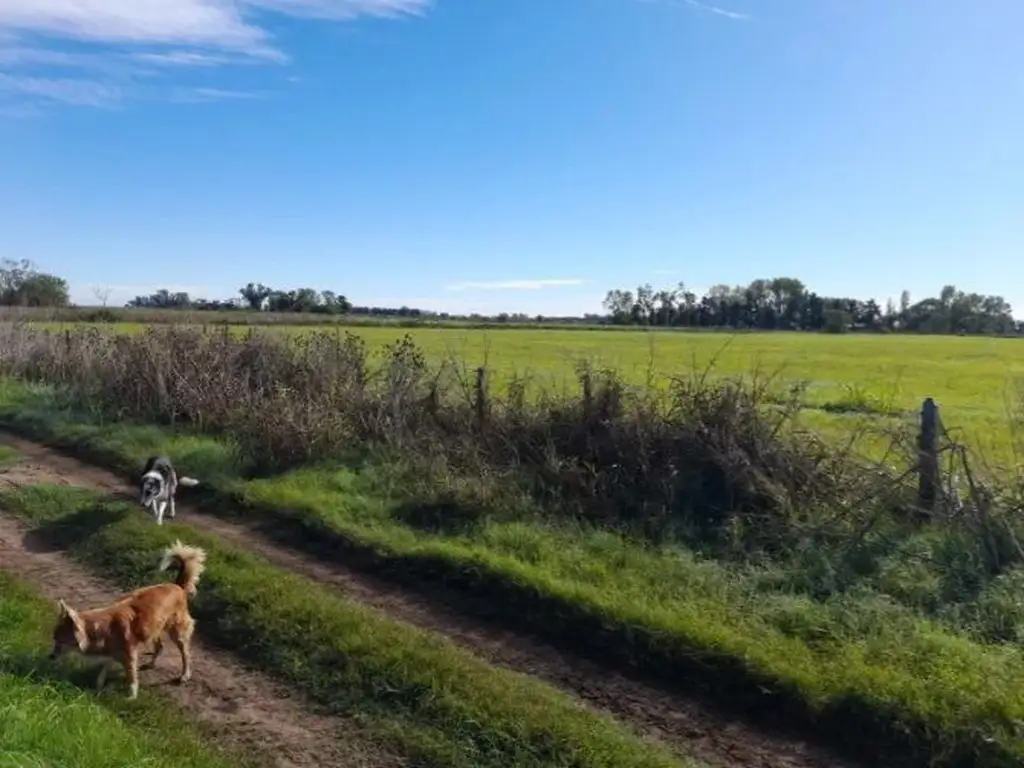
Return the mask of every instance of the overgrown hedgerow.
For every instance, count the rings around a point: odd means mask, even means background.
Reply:
[[[98,417],[177,425],[228,438],[236,447],[244,475],[269,475],[302,465],[382,451],[411,469],[406,480],[417,496],[435,499],[434,515],[456,519],[482,514],[521,515],[525,505],[550,518],[584,522],[657,543],[681,542],[700,552],[736,562],[769,565],[777,586],[824,598],[866,584],[917,609],[947,619],[985,639],[1006,640],[1024,629],[1024,611],[995,596],[973,605],[991,584],[997,591],[1024,557],[1020,496],[1013,487],[997,503],[962,506],[940,520],[925,521],[912,510],[914,487],[891,466],[906,466],[913,454],[903,433],[893,432],[892,462],[868,462],[851,450],[799,427],[800,391],[777,388],[770,379],[724,380],[704,374],[672,379],[657,387],[629,387],[612,372],[580,367],[578,391],[556,394],[519,379],[479,384],[458,361],[429,362],[407,335],[382,350],[368,350],[360,336],[347,332],[309,332],[288,339],[251,329],[246,336],[175,326],[151,329],[141,335],[119,335],[82,327],[55,333],[20,324],[0,325],[0,373],[59,386],[77,408],[87,408]]]
[[[768,404],[767,388],[693,377],[674,380],[658,390],[628,387],[610,372],[580,370],[581,392],[559,397],[516,380],[506,382],[502,396],[476,389],[451,361],[432,367],[408,336],[374,355],[353,333],[307,333],[288,341],[253,330],[245,337],[175,327],[154,329],[138,336],[120,336],[86,328],[54,333],[8,324],[0,332],[0,372],[64,387],[75,401],[102,414],[168,424],[181,424],[234,439],[253,473],[267,473],[352,453],[353,446],[379,446],[448,472],[513,481],[525,488],[550,511],[662,541],[681,540],[719,550],[789,550],[802,535],[793,518],[878,485],[848,453],[836,451],[809,432],[795,429],[790,407]]]
[[[430,364],[408,335],[382,350],[368,350],[362,338],[349,332],[310,332],[288,339],[251,329],[247,336],[170,326],[130,336],[82,328],[55,333],[20,324],[0,325],[0,373],[57,385],[99,416],[185,426],[232,439],[249,474],[267,474],[372,449],[390,452],[416,468],[411,476],[458,486],[463,507],[504,495],[511,486],[523,490],[546,515],[584,521],[656,542],[679,542],[715,556],[735,559],[824,557],[822,576],[803,586],[824,596],[841,590],[860,577],[885,571],[884,562],[921,526],[909,510],[913,487],[886,463],[869,462],[799,426],[799,391],[779,393],[771,380],[736,381],[696,375],[671,380],[658,387],[629,387],[612,372],[580,368],[578,392],[555,394],[518,379],[477,387],[456,360]],[[982,542],[976,525],[963,525],[988,573],[980,585],[1022,560],[1004,520],[987,516],[986,523],[998,542]],[[895,432],[893,463],[905,466],[910,452]]]

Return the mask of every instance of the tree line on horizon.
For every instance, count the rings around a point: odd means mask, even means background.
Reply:
[[[746,286],[715,285],[700,297],[681,283],[670,289],[657,290],[647,283],[634,290],[613,289],[607,293],[603,304],[610,322],[619,325],[766,330],[798,330],[840,333],[850,331],[905,332],[951,334],[1006,335],[1020,333],[1024,327],[1014,319],[1011,305],[1002,296],[963,292],[952,285],[945,285],[937,296],[912,302],[909,291],[903,290],[898,305],[890,299],[883,308],[874,300],[822,296],[810,290],[797,278],[782,277],[755,280]]]
[[[633,326],[751,330],[796,330],[834,332],[861,331],[988,335],[1024,334],[1024,324],[1014,320],[1011,305],[1002,296],[963,292],[952,285],[945,285],[937,296],[912,302],[909,291],[903,290],[898,305],[890,299],[883,308],[874,300],[820,296],[794,277],[756,279],[746,286],[716,285],[700,296],[681,283],[669,289],[656,289],[647,283],[632,290],[614,289],[607,292],[603,304],[606,313],[575,318],[531,317],[524,313],[463,316],[408,307],[362,307],[354,305],[343,293],[309,288],[282,290],[252,281],[239,289],[236,299],[209,300],[163,289],[127,302],[129,308],[232,311],[243,310],[273,313],[303,313],[433,319],[467,319],[506,323],[551,322],[582,322]],[[0,263],[0,306],[64,308],[71,306],[68,282],[63,278],[40,271],[31,261],[2,259]],[[105,307],[107,295],[97,289],[96,296]]]

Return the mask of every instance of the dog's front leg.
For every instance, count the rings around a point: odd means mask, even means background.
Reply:
[[[162,525],[164,514],[167,507],[167,501],[160,501],[156,508],[156,516],[158,525]]]
[[[169,501],[169,512],[168,516],[170,519],[174,519],[176,514],[175,505],[175,499],[173,493],[173,491]]]
[[[123,663],[129,688],[129,699],[136,699],[138,695],[139,684],[138,679],[139,654],[137,650],[125,650],[125,655],[123,659]]]

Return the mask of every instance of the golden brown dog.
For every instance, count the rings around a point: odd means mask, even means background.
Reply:
[[[60,617],[53,633],[53,649],[49,658],[54,659],[70,651],[77,651],[88,656],[104,657],[97,680],[97,692],[105,685],[109,660],[119,661],[125,669],[131,699],[138,695],[138,672],[140,655],[147,650],[153,651],[147,668],[154,667],[162,649],[164,632],[168,635],[180,651],[182,663],[181,683],[191,679],[190,643],[195,623],[188,610],[188,598],[196,594],[198,581],[205,568],[206,554],[201,548],[187,546],[177,541],[164,551],[160,564],[161,571],[175,564],[179,571],[175,582],[144,587],[124,596],[108,607],[81,612],[74,611],[63,600],[59,600]]]

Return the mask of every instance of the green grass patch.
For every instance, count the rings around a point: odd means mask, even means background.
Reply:
[[[178,525],[155,527],[129,503],[103,503],[83,490],[40,486],[5,492],[0,498],[1,505],[38,526],[39,533],[126,588],[154,580],[154,564],[161,548],[178,537],[208,549],[208,565],[193,610],[203,632],[300,688],[333,712],[349,715],[372,735],[401,749],[423,765],[504,768],[508,766],[649,767],[689,765],[664,749],[643,742],[611,718],[588,712],[570,697],[530,677],[492,667],[435,635],[395,622],[300,577],[279,570],[207,536]]]
[[[20,457],[16,450],[9,446],[0,444],[0,470],[17,462]]]
[[[69,768],[123,768],[127,766],[181,768],[227,768],[247,763],[243,756],[222,754],[208,743],[208,736],[193,726],[163,698],[145,691],[134,703],[124,700],[123,692],[109,690],[98,696],[70,681],[79,680],[90,686],[96,674],[88,671],[83,663],[67,662],[55,665],[45,660],[56,615],[55,605],[5,573],[0,570],[0,766],[58,766]],[[68,669],[76,669],[79,674],[68,675]]]
[[[770,586],[770,580],[700,560],[684,550],[643,548],[611,533],[484,517],[466,519],[455,531],[416,525],[393,475],[383,468],[304,469],[279,477],[249,481],[228,475],[215,482],[211,510],[224,514],[240,498],[250,520],[320,556],[343,557],[348,564],[385,573],[412,586],[430,584],[479,598],[471,610],[491,611],[507,623],[520,625],[562,644],[696,688],[704,687],[736,708],[770,712],[804,724],[817,733],[865,749],[901,750],[937,765],[1017,765],[1024,757],[1024,658],[1017,647],[977,644],[875,593],[849,594],[821,603]],[[63,443],[122,470],[134,470],[143,446],[159,444],[189,473],[204,477],[201,457],[217,454],[217,440],[163,433],[151,427],[102,427],[56,411],[52,400],[30,398],[31,389],[9,383],[0,390],[0,419],[37,438]],[[141,523],[129,529],[148,541],[163,535]],[[243,597],[233,592],[229,605]]]

